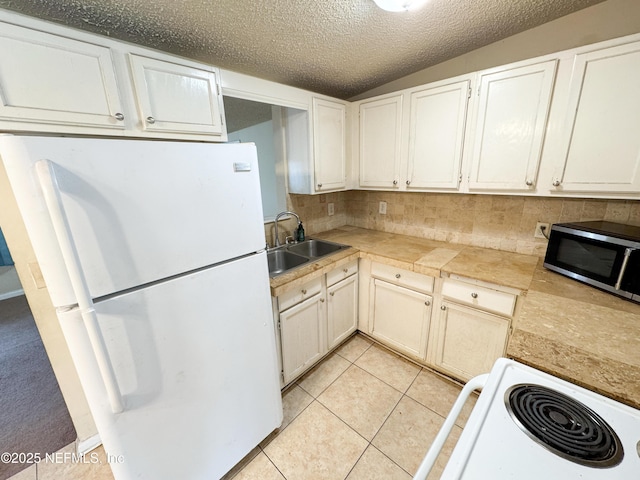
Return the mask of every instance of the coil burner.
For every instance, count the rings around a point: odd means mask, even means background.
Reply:
[[[557,455],[581,465],[598,468],[606,468],[616,466],[622,461],[624,454],[620,439],[607,422],[584,404],[552,389],[533,384],[511,386],[505,393],[505,404],[511,416],[520,429],[535,441]]]

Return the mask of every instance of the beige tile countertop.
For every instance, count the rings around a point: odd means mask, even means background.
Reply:
[[[516,360],[640,409],[640,305],[616,297],[545,269],[539,257],[443,242],[347,226],[313,236],[353,247],[271,280],[272,295],[276,296],[292,287],[303,283],[357,258],[366,258],[420,273],[437,277],[443,274],[453,274],[522,290],[525,294],[507,349],[507,356]]]

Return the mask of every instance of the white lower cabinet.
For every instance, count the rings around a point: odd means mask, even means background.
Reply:
[[[432,328],[435,342],[432,360],[433,365],[440,370],[462,380],[466,381],[479,374],[488,373],[496,360],[504,355],[510,326],[510,319],[483,312],[477,309],[462,306],[455,303],[443,300],[437,315],[434,315]]]
[[[358,318],[358,265],[356,259],[324,275],[292,289],[274,299],[274,313],[278,330],[276,337],[279,338],[282,370],[282,386],[287,385],[300,376],[356,331]]]
[[[365,326],[365,332],[391,348],[424,363],[426,357],[432,304],[433,300],[432,295],[434,278],[384,264],[363,260],[362,265],[363,278],[360,285],[368,285],[366,294],[360,296],[360,316],[366,315],[368,322],[361,322],[361,328]]]
[[[427,340],[431,311],[432,296],[378,279],[373,279],[371,286],[371,306],[370,334],[374,337],[406,354],[423,359],[426,355]]]
[[[325,298],[322,294],[318,294],[280,313],[279,323],[282,352],[282,372],[284,384],[288,384],[321,358],[326,351],[326,341],[323,334],[325,312],[324,307]]]
[[[357,275],[352,275],[333,285],[327,287],[327,336],[328,350],[338,345],[356,331],[357,325],[358,299],[358,280]]]

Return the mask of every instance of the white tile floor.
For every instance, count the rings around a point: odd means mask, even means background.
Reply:
[[[362,335],[356,335],[283,393],[284,419],[282,427],[271,435],[225,478],[237,480],[332,480],[396,480],[410,479],[415,472],[461,388],[451,381],[406,360],[377,345]],[[8,480],[114,480],[106,461],[95,464],[62,461],[58,463],[42,463],[31,466]],[[454,430],[445,447],[445,452],[450,452],[461,431],[461,423]],[[449,454],[440,457],[430,479],[438,479]],[[461,421],[467,418],[475,401],[474,396],[465,407]],[[100,448],[93,452],[105,460],[104,450]],[[74,451],[72,444],[61,451]]]
[[[285,417],[282,427],[265,441],[235,471],[226,476],[235,480],[265,479],[292,480],[337,480],[410,479],[415,472],[461,389],[459,385],[414,364],[373,343],[364,336],[356,335],[285,392],[283,398]],[[461,430],[461,423],[455,427],[435,468],[429,478],[438,479]],[[475,402],[474,396],[465,407],[460,422],[467,418]]]

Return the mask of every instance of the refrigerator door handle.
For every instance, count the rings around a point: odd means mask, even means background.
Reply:
[[[55,172],[53,162],[43,159],[36,162],[36,170],[45,201],[70,279],[71,283],[101,376],[113,413],[120,413],[124,411],[124,405],[113,367],[111,363],[104,339],[100,330],[97,317],[86,280],[80,264],[78,253],[72,237],[67,217],[65,213]]]

